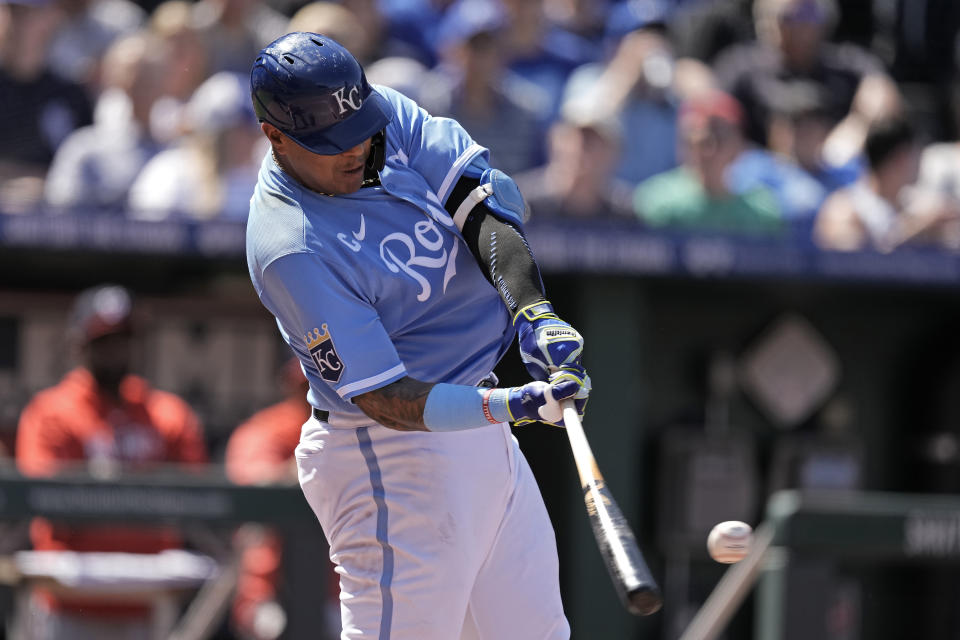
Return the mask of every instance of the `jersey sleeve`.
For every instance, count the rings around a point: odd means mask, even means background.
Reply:
[[[277,318],[283,331],[291,337],[291,344],[308,368],[306,372],[312,384],[325,383],[342,398],[349,400],[355,396],[388,384],[406,375],[406,370],[373,304],[359,292],[358,283],[334,270],[317,254],[297,253],[284,256],[270,263],[264,271],[264,292],[268,299],[268,306]]]
[[[377,91],[384,95],[394,106],[398,126],[389,128],[399,136],[399,147],[407,164],[425,178],[430,187],[444,203],[459,178],[470,165],[487,167],[490,151],[473,140],[465,129],[455,119],[433,116],[415,102],[400,93],[385,87],[377,86]]]

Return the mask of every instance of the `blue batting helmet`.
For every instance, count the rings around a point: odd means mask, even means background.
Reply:
[[[254,110],[259,121],[269,123],[311,152],[324,155],[338,154],[356,146],[384,128],[392,120],[392,110],[386,100],[369,85],[361,66],[348,50],[332,39],[315,33],[295,32],[284,35],[265,47],[256,58],[251,73],[251,93]]]

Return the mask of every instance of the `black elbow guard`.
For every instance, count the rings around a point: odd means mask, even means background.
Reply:
[[[514,313],[517,309],[543,299],[544,289],[539,270],[521,230],[525,207],[514,182],[501,172],[496,172],[508,180],[515,192],[515,196],[502,182],[496,186],[497,177],[484,185],[483,179],[462,177],[451,193],[446,206],[461,232],[466,243],[490,283],[496,288],[508,310]]]
[[[473,209],[481,203],[499,219],[521,227],[526,217],[526,205],[515,181],[499,169],[486,169],[479,179],[462,176],[448,198],[445,207],[457,226],[462,231],[467,217]]]

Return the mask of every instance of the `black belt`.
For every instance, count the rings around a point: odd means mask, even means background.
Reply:
[[[327,422],[329,417],[329,411],[319,409],[315,408],[312,408],[312,413],[313,417],[322,422]]]

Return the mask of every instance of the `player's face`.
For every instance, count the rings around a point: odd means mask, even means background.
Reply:
[[[283,169],[292,175],[296,180],[309,189],[322,193],[336,195],[353,193],[361,188],[364,175],[364,167],[371,148],[371,138],[351,149],[335,155],[322,155],[313,153],[302,147],[276,129],[265,123],[272,131],[264,129],[283,165]]]
[[[361,188],[364,175],[364,167],[371,148],[371,138],[344,152],[334,155],[321,155],[312,153],[298,146],[296,151],[290,155],[290,161],[302,184],[313,190],[334,195],[353,193]]]

